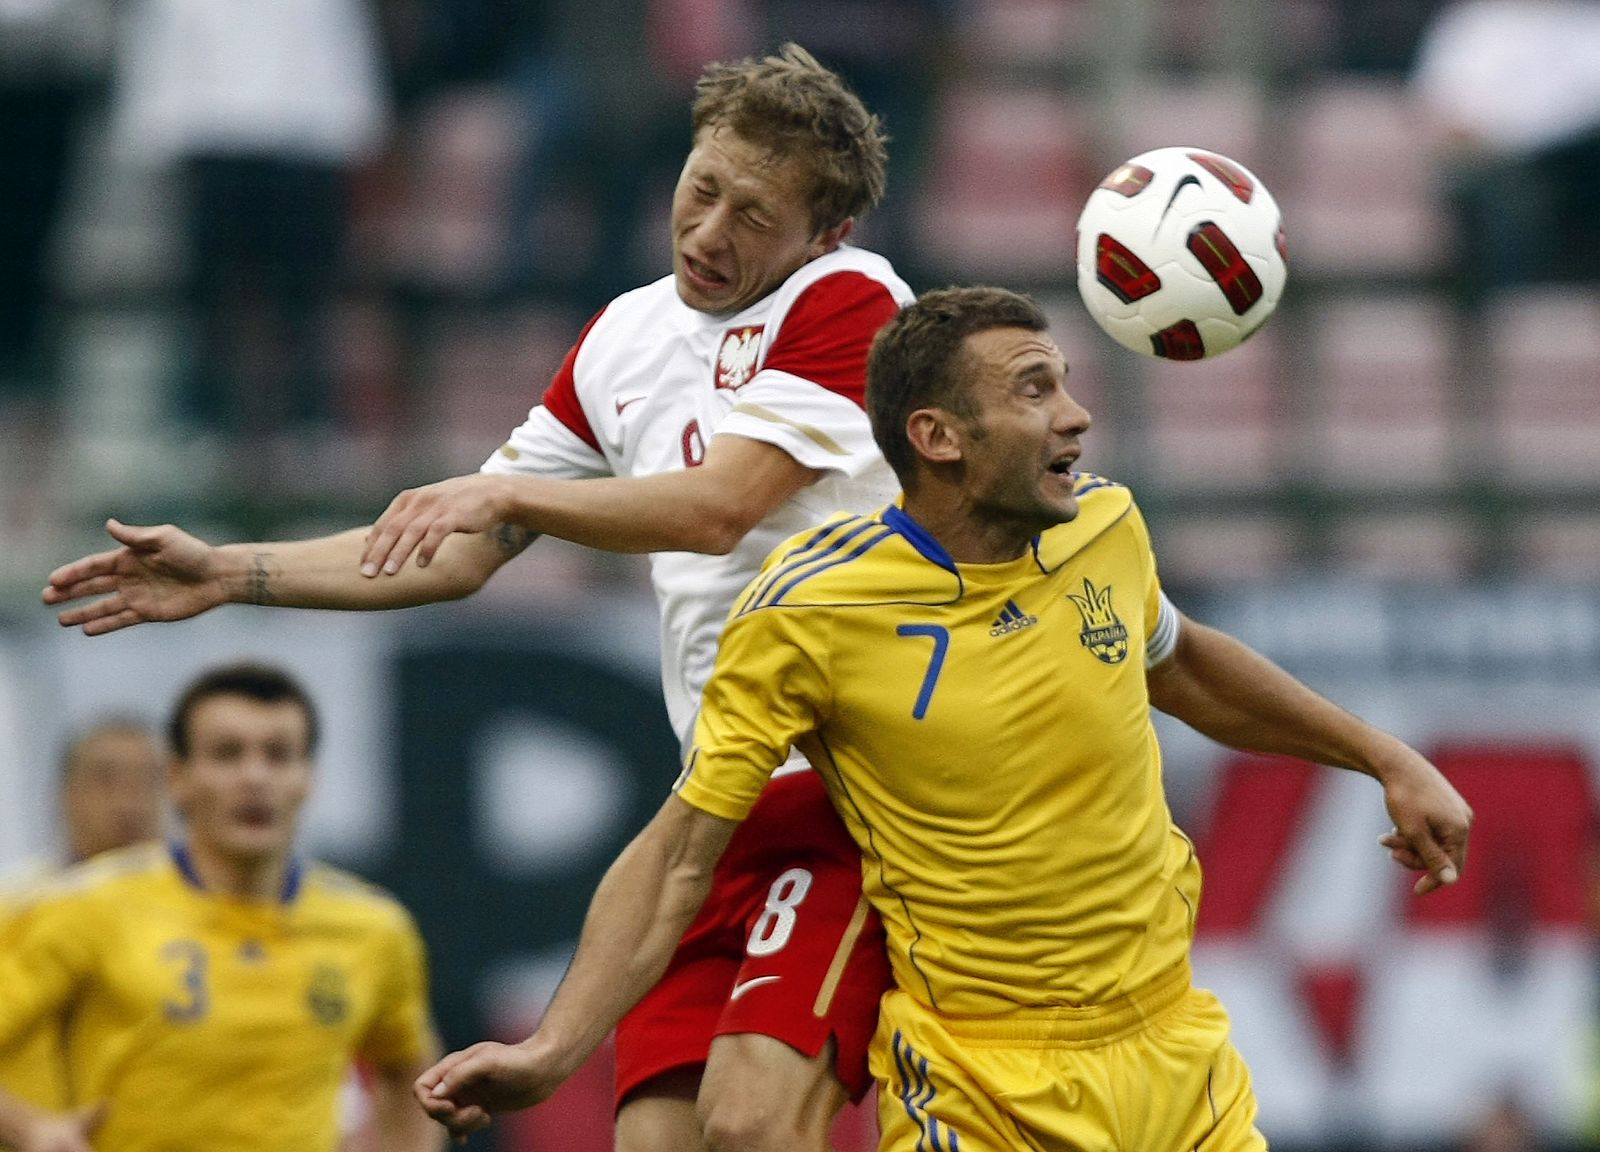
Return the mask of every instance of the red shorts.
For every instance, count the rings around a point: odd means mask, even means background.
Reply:
[[[831,1036],[837,1041],[836,1074],[855,1100],[872,1084],[865,1056],[876,1025],[879,1000],[891,983],[882,923],[861,894],[861,854],[839,820],[816,773],[805,771],[773,778],[733,838],[715,872],[711,892],[659,983],[619,1024],[616,1035],[617,1105],[650,1079],[676,1069],[705,1064],[713,1036],[750,1032],[776,1038],[810,1058],[820,1054]]]

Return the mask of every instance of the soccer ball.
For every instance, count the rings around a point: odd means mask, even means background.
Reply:
[[[1118,166],[1091,193],[1078,221],[1077,266],[1079,292],[1092,318],[1119,343],[1142,354],[1176,360],[1198,360],[1226,352],[1254,333],[1276,308],[1287,278],[1287,249],[1278,205],[1259,179],[1238,163],[1216,153],[1193,147],[1166,147],[1143,153]]]

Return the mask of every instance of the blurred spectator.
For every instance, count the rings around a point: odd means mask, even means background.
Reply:
[[[1595,278],[1600,267],[1600,54],[1600,6],[1589,0],[1461,0],[1442,11],[1423,36],[1413,78],[1415,91],[1446,137],[1446,179],[1457,222],[1457,270],[1469,296],[1513,284]]]
[[[913,245],[914,217],[927,156],[932,101],[945,77],[944,59],[959,0],[754,0],[766,43],[776,44],[790,39],[804,45],[826,64],[838,70],[885,124],[893,147],[891,179],[896,190],[864,225],[858,240],[889,257],[915,286],[921,278]]]
[[[736,56],[755,47],[738,34],[738,23],[716,21],[715,5],[684,0],[552,0],[541,7],[541,20],[525,26],[526,39],[507,77],[522,107],[527,136],[525,156],[515,182],[510,275],[524,289],[568,294],[588,312],[623,291],[667,273],[671,248],[665,233],[651,232],[645,222],[663,218],[691,131],[684,109],[703,60]],[[707,50],[688,67],[677,39],[684,29],[698,29],[695,45]]]
[[[347,183],[355,167],[383,143],[388,116],[377,25],[364,0],[281,0],[265,5],[242,0],[140,0],[123,10],[113,92],[113,137],[125,157],[144,164],[178,167],[183,177],[191,304],[195,323],[194,356],[182,398],[185,415],[202,426],[255,435],[284,426],[309,434],[324,431],[338,416],[329,369],[327,310],[338,280],[347,221]]]
[[[1422,31],[1447,0],[1337,0],[1332,6],[1335,58],[1338,69],[1370,73],[1394,73],[1403,71],[1411,66]]]
[[[50,376],[42,335],[55,293],[48,270],[50,251],[78,126],[103,81],[110,14],[103,0],[0,0],[0,271],[0,405],[13,393],[39,393]]]

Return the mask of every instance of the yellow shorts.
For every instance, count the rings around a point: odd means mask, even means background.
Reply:
[[[1261,1152],[1268,1145],[1254,1125],[1257,1108],[1246,1066],[1229,1039],[1229,1018],[1213,993],[1191,987],[1186,965],[1129,997],[1093,1010],[1032,1011],[1002,1018],[956,1019],[940,1017],[901,991],[885,996],[871,1059],[879,1083],[880,1152]]]

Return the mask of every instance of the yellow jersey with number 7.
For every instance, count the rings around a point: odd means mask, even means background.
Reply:
[[[1014,562],[959,565],[898,506],[872,517],[842,516],[776,550],[730,617],[677,792],[688,803],[724,818],[741,819],[792,742],[816,767],[863,854],[865,891],[887,924],[897,985],[941,1014],[985,1016],[1035,1008],[1095,1005],[1148,982],[1185,961],[1192,936],[1201,878],[1192,845],[1172,821],[1162,790],[1160,756],[1149,713],[1145,663],[1166,657],[1176,640],[1177,614],[1162,593],[1145,525],[1127,488],[1086,473],[1074,485],[1081,511],[1074,520],[1047,530]]]

